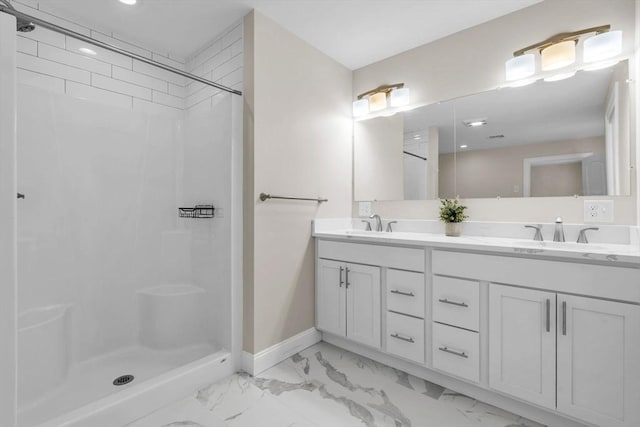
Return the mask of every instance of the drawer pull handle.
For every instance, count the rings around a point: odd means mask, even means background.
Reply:
[[[449,349],[445,346],[446,347],[439,347],[438,349],[443,352],[444,352],[460,357],[464,358],[468,358],[469,357],[466,353],[462,352],[457,352]]]
[[[399,290],[395,290],[395,289],[390,291],[391,293],[406,296],[413,297],[416,295],[412,292],[404,292]]]
[[[415,341],[413,338],[409,337],[409,338],[398,335],[400,334],[395,333],[390,335],[392,336],[391,337],[404,341],[412,343],[415,343]]]
[[[442,303],[458,306],[467,308],[469,307],[468,304],[467,304],[463,302],[459,302],[451,301],[445,298],[446,299],[439,299],[438,301]]]
[[[344,267],[340,266],[339,269],[340,273],[339,274],[339,287],[341,288],[344,283],[343,279],[343,275]]]

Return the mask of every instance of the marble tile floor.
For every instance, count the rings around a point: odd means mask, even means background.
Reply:
[[[539,424],[499,409],[329,344],[321,342],[295,355],[255,377],[241,372],[198,391],[197,393],[134,422],[125,427],[380,427],[544,427]]]

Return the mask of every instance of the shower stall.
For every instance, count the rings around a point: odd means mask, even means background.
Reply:
[[[0,59],[1,162],[2,234],[2,320],[7,327],[0,330],[16,348],[3,354],[3,372],[15,379],[13,415],[5,420],[0,414],[0,424],[21,426],[117,427],[132,422],[137,417],[237,370],[240,356],[241,254],[241,92],[58,26],[7,7],[3,1],[0,16]],[[193,82],[213,88],[209,97],[194,108],[166,107],[115,95],[91,90],[94,82],[103,78],[98,68],[84,70],[81,65],[64,72],[89,73],[89,85],[82,85],[74,75],[61,78],[28,69],[41,53],[55,48],[38,39],[38,56],[29,59],[17,48],[16,24],[19,31],[45,31],[63,36],[66,44],[80,42],[107,55],[112,79],[117,64],[143,64],[148,75],[159,81],[160,71],[176,86]]]

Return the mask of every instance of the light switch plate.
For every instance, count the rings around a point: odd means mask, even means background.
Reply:
[[[360,217],[369,217],[371,214],[371,202],[359,202],[359,208],[358,212]]]
[[[612,200],[584,200],[584,222],[610,223],[614,221],[614,205]]]

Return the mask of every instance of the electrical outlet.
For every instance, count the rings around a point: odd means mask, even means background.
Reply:
[[[584,200],[584,222],[588,222],[609,223],[614,221],[614,206],[612,200]]]
[[[362,217],[367,217],[371,216],[371,202],[359,202],[359,216]]]

